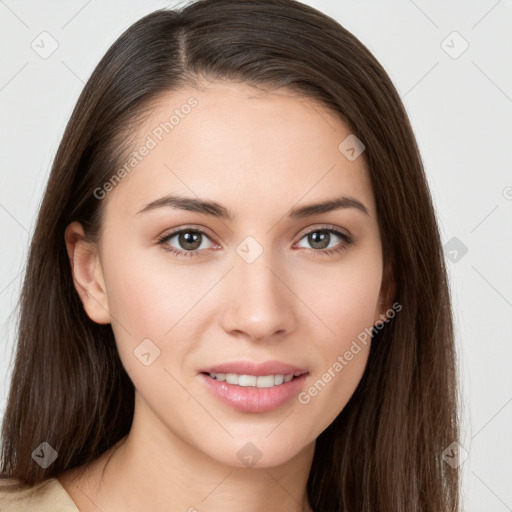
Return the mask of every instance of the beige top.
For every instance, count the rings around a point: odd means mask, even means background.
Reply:
[[[52,478],[21,491],[13,486],[17,482],[13,479],[0,479],[0,512],[79,512],[79,510],[57,478]]]

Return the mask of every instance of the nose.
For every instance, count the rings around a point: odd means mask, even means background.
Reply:
[[[225,331],[233,335],[244,336],[252,341],[269,339],[278,335],[282,337],[291,332],[295,326],[295,312],[297,300],[290,289],[290,278],[284,269],[275,265],[267,255],[271,251],[264,251],[254,262],[248,263],[237,256],[234,267],[227,278],[225,293],[226,299],[222,316],[222,326]]]

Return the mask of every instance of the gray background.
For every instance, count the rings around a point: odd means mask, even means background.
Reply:
[[[421,150],[437,211],[449,268],[455,315],[463,400],[463,449],[458,450],[464,473],[465,511],[503,512],[512,510],[512,435],[512,371],[512,336],[509,329],[512,310],[512,68],[512,1],[403,1],[309,0],[305,2],[334,17],[368,47],[387,70],[405,103]],[[0,267],[0,414],[4,412],[10,376],[16,317],[14,309],[19,293],[28,245],[50,166],[65,126],[84,83],[109,46],[133,22],[153,10],[177,2],[149,1],[87,1],[49,2],[0,0],[1,67],[0,72],[0,138],[1,154],[0,221],[2,240]],[[53,44],[59,46],[48,56]]]

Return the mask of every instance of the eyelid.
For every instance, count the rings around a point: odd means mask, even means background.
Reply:
[[[208,238],[213,239],[215,238],[209,231],[206,227],[198,225],[185,225],[166,231],[155,238],[161,239],[178,234],[184,231],[196,231],[205,234]]]
[[[202,226],[198,227],[193,225],[184,225],[162,234],[156,237],[156,241],[158,244],[162,244],[166,241],[183,232],[191,231],[200,233],[208,238],[213,244],[218,246],[220,244],[216,242],[214,237],[210,234],[208,229]],[[188,253],[194,254],[194,251],[184,251]],[[204,250],[196,250],[199,252],[203,252]]]
[[[352,233],[347,232],[349,231],[338,226],[330,224],[319,224],[317,225],[309,226],[301,231],[299,233],[297,236],[299,240],[314,231],[331,230],[339,232],[345,236],[349,239],[353,239]]]

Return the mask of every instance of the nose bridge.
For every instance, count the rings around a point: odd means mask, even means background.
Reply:
[[[286,278],[281,272],[282,267],[274,256],[272,249],[268,247],[264,247],[252,237],[247,237],[236,249],[233,271],[231,277],[234,288],[231,292],[224,314],[224,328],[229,331],[242,331],[252,338],[263,338],[268,337],[277,332],[284,332],[291,328],[293,317],[293,309],[290,303],[292,296],[282,281],[286,282]]]

